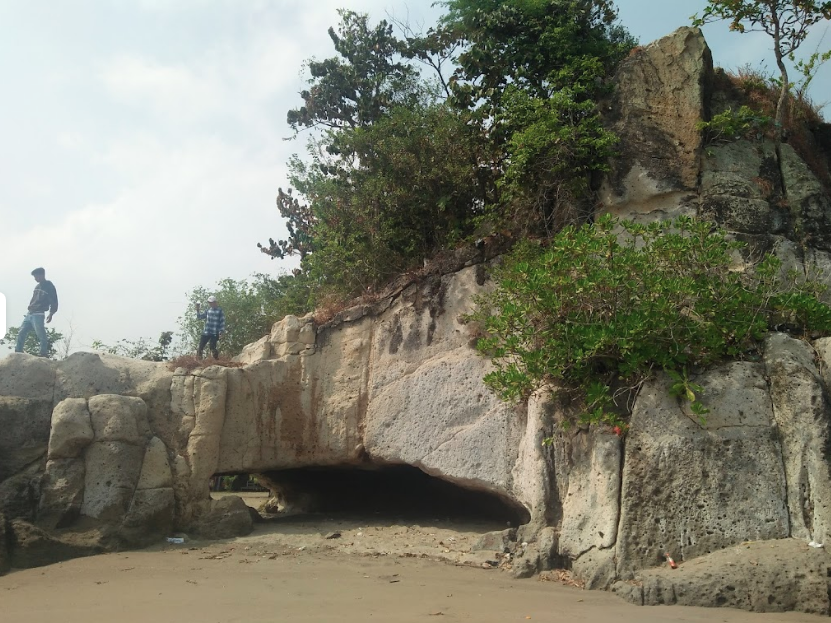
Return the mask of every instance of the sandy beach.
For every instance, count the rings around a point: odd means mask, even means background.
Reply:
[[[367,517],[339,515],[305,515],[258,524],[252,535],[230,541],[190,541],[180,545],[164,543],[145,550],[110,554],[69,561],[47,567],[16,571],[0,578],[0,623],[260,623],[280,621],[399,622],[456,621],[494,622],[529,621],[703,622],[816,623],[825,618],[802,614],[756,614],[736,610],[633,606],[608,593],[584,590],[550,579],[514,580],[509,573],[481,562],[494,556],[468,550],[478,535],[500,526],[433,518]],[[256,496],[249,496],[249,503],[257,503]]]

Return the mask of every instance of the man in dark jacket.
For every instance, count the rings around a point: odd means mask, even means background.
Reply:
[[[31,301],[28,307],[28,311],[19,329],[16,345],[15,352],[23,352],[23,347],[30,332],[34,329],[39,339],[40,345],[40,357],[47,357],[49,353],[49,344],[44,322],[50,323],[58,308],[58,299],[55,287],[51,282],[45,279],[45,268],[36,268],[31,273],[37,283],[35,287]]]

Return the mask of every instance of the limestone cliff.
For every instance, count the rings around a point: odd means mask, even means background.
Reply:
[[[762,361],[727,363],[700,376],[710,413],[704,426],[670,392],[661,374],[646,383],[634,403],[630,433],[624,438],[605,430],[564,429],[559,425],[571,409],[542,389],[524,406],[502,404],[482,383],[490,364],[475,353],[476,327],[464,322],[475,295],[488,292],[485,270],[473,258],[459,269],[406,284],[375,304],[352,309],[320,328],[309,318],[287,317],[241,355],[242,368],[211,367],[194,371],[82,352],[56,362],[16,354],[0,362],[0,519],[0,567],[29,565],[27,550],[14,536],[26,521],[45,531],[38,537],[60,543],[85,533],[94,545],[142,545],[180,528],[216,538],[251,530],[249,511],[232,500],[210,501],[208,479],[216,473],[269,473],[278,488],[281,471],[306,467],[374,467],[406,464],[452,484],[498,496],[524,522],[519,539],[530,543],[514,560],[518,575],[565,563],[592,588],[614,588],[636,603],[671,602],[686,594],[673,576],[649,575],[668,553],[682,563],[749,541],[799,539],[794,555],[819,557],[808,580],[794,579],[792,585],[822,585],[823,552],[808,552],[807,541],[826,543],[831,529],[829,398],[831,339],[810,343],[780,334],[769,335]],[[622,139],[622,155],[603,184],[600,210],[647,221],[683,213],[715,219],[757,251],[771,249],[803,274],[816,264],[831,284],[831,206],[825,190],[790,146],[746,141],[705,148],[695,126],[713,107],[713,67],[708,47],[697,29],[684,29],[635,53],[621,68],[608,119]],[[828,591],[796,605],[786,599],[748,599],[754,609],[796,608],[829,613]]]

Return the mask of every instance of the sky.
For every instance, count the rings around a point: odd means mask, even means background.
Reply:
[[[71,338],[71,350],[89,350],[96,339],[111,345],[122,339],[157,338],[162,331],[178,329],[177,319],[186,311],[186,294],[198,285],[210,288],[223,278],[246,279],[255,273],[280,274],[296,266],[296,260],[271,260],[257,249],[255,243],[286,236],[275,202],[278,187],[287,188],[287,163],[292,154],[305,152],[305,138],[292,140],[285,113],[301,103],[299,92],[305,87],[303,60],[335,56],[327,30],[338,23],[338,7],[368,13],[374,21],[394,17],[422,31],[434,24],[443,9],[421,0],[0,0],[0,194],[0,306],[6,296],[6,327],[20,324],[35,283],[29,271],[42,265],[59,293],[60,308],[50,326]],[[690,23],[690,15],[703,10],[706,0],[617,0],[620,20],[644,45]],[[765,34],[731,34],[723,23],[703,28],[717,65],[733,70],[745,64],[776,69]],[[831,63],[821,69],[809,92],[816,103],[831,102]],[[802,48],[809,55],[819,44],[831,49],[831,34],[822,42],[826,24],[820,24]]]

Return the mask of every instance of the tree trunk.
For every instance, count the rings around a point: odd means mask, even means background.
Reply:
[[[775,127],[776,139],[777,145],[781,140],[784,133],[784,123],[785,113],[787,109],[790,89],[788,73],[781,50],[781,38],[777,20],[774,38],[774,48],[777,65],[780,71],[781,79],[781,88],[779,97],[776,108],[775,119]]]

